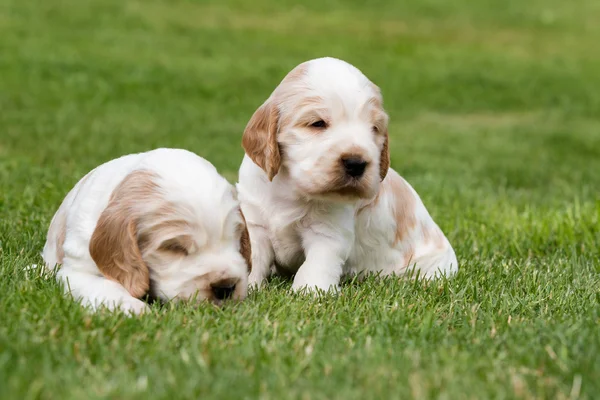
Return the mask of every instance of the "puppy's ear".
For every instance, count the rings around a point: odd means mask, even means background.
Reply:
[[[371,82],[370,84],[375,96],[373,99],[373,103],[375,106],[376,114],[381,117],[383,115],[385,122],[385,128],[383,129],[384,141],[382,149],[380,155],[380,178],[382,182],[387,174],[390,167],[389,141],[388,126],[388,117],[383,108],[383,99],[381,91],[378,86]]]
[[[266,102],[257,109],[245,128],[242,140],[242,145],[246,153],[251,159],[267,173],[269,180],[272,180],[279,170],[281,162],[281,157],[277,137],[279,121],[279,112],[276,105],[270,97]]]
[[[251,244],[248,230],[246,221],[243,213],[240,208],[240,213],[242,217],[243,223],[243,227],[241,236],[240,241],[240,252],[246,261],[248,268],[248,272],[251,272],[252,268],[251,249]]]
[[[388,129],[386,129],[384,133],[384,143],[381,151],[380,160],[380,178],[382,182],[387,174],[390,167],[389,141]]]
[[[145,171],[137,171],[128,175],[117,187],[113,192],[108,205],[101,214],[91,238],[89,247],[90,255],[103,275],[123,285],[133,297],[140,298],[148,292],[150,284],[148,268],[142,257],[138,242],[136,203],[154,193],[156,186],[152,179],[152,174]]]

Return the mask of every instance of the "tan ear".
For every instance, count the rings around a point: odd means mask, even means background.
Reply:
[[[272,180],[279,170],[281,162],[281,157],[277,140],[278,127],[279,123],[279,112],[271,97],[266,102],[257,109],[245,128],[242,140],[242,145],[247,155],[259,166],[267,173],[269,180]]]
[[[242,217],[243,223],[244,224],[240,240],[240,252],[246,261],[248,268],[248,272],[251,272],[252,268],[251,249],[251,244],[248,230],[246,221],[243,213],[240,208],[240,213]]]
[[[145,201],[155,188],[151,173],[143,171],[137,171],[128,175],[113,192],[109,203],[100,216],[90,241],[89,250],[92,258],[103,275],[123,285],[133,297],[141,298],[148,292],[150,284],[149,270],[143,259],[138,243],[137,218],[135,210],[136,202]]]
[[[390,167],[389,141],[388,130],[387,132],[387,128],[384,133],[384,142],[380,157],[380,176],[382,182],[387,174]]]

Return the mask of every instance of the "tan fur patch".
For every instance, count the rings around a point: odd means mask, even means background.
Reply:
[[[301,64],[289,72],[270,97],[258,108],[249,121],[244,131],[242,139],[242,146],[249,157],[260,167],[267,173],[269,180],[272,180],[278,172],[281,165],[281,154],[277,139],[280,123],[280,115],[278,107],[281,101],[290,85],[302,78],[308,68],[305,64]]]
[[[280,127],[288,126],[301,110],[305,108],[312,108],[316,111],[314,115],[308,114],[303,117],[296,120],[296,126],[302,127],[306,127],[320,119],[322,119],[326,124],[330,124],[331,117],[328,109],[320,109],[319,111],[319,105],[322,108],[323,100],[320,96],[311,96],[302,98],[295,106],[294,111],[283,115],[280,121]],[[319,133],[324,130],[321,128],[313,128],[314,133]]]
[[[307,107],[317,106],[322,105],[323,101],[323,98],[318,96],[309,96],[301,99],[297,104],[297,109],[299,109]]]
[[[388,176],[385,182],[389,184],[389,188],[393,196],[393,212],[396,223],[396,229],[394,245],[406,238],[415,227],[417,223],[415,212],[416,202],[413,194],[409,187],[406,183],[396,172]]]
[[[252,268],[251,245],[249,234],[246,221],[243,212],[240,210],[241,215],[243,220],[243,224],[244,224],[240,240],[240,252],[246,261],[248,268],[248,272],[251,272]]]
[[[437,229],[436,235],[434,237],[434,243],[437,249],[441,250],[447,247],[447,243],[446,239],[444,235],[440,229]]]
[[[380,178],[382,182],[387,174],[390,167],[389,139],[387,128],[384,133],[384,143],[380,155]]]
[[[445,237],[441,230],[437,227],[433,227],[428,229],[424,226],[421,227],[422,231],[424,243],[430,244],[432,241],[436,249],[441,250],[446,247],[446,242]]]
[[[377,122],[381,120],[384,127],[377,126],[381,129],[384,136],[384,141],[380,156],[380,178],[382,182],[384,180],[390,167],[389,139],[389,135],[387,125],[388,117],[383,108],[383,99],[380,88],[370,81],[371,88],[375,92],[375,96],[369,102],[374,106],[371,117],[376,126]]]
[[[101,272],[108,278],[117,281],[127,289],[133,297],[139,298],[146,294],[149,289],[149,270],[143,259],[138,243],[137,228],[139,213],[138,205],[148,202],[148,200],[157,196],[158,187],[155,181],[156,175],[148,171],[135,171],[127,175],[123,180],[114,190],[107,206],[100,216],[90,242],[89,250],[92,258]]]
[[[159,251],[167,252],[177,256],[187,256],[194,246],[194,242],[192,236],[184,234],[175,236],[163,241],[158,247]]]
[[[272,98],[269,98],[254,114],[248,123],[244,131],[242,141],[242,145],[247,155],[260,167],[266,172],[270,181],[278,173],[281,162],[281,158],[277,138],[279,119],[279,112]]]
[[[300,80],[302,78],[306,75],[308,68],[308,64],[309,63],[305,62],[300,64],[290,71],[283,80],[282,83],[289,83]]]
[[[139,234],[138,243],[142,255],[145,255],[147,251],[151,251],[162,246],[168,247],[168,243],[159,242],[166,237],[174,239],[173,245],[178,244],[189,251],[193,245],[193,240],[191,236],[183,233],[189,231],[190,226],[188,222],[184,220],[176,220],[172,219],[176,214],[176,210],[167,203],[158,207],[156,211],[152,210],[149,214],[148,219],[152,222],[161,221],[151,226],[151,229],[145,229],[145,233]]]
[[[411,248],[409,251],[405,252],[403,259],[404,264],[403,267],[409,267],[414,266],[410,264],[414,264],[414,249]]]

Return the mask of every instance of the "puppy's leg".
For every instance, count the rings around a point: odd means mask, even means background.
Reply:
[[[64,283],[66,293],[69,293],[84,306],[90,306],[94,311],[103,306],[111,310],[119,309],[124,312],[130,314],[139,314],[148,310],[148,306],[142,301],[131,296],[127,290],[117,282],[108,279],[101,275],[97,275],[92,272],[82,271],[71,268],[67,266],[63,266],[59,271],[56,278]]]
[[[354,240],[354,219],[352,210],[345,208],[334,210],[328,215],[320,215],[318,221],[314,221],[304,229],[301,233],[306,259],[297,272],[291,289],[297,291],[304,288],[310,291],[315,289],[328,290],[337,290],[343,272],[344,265],[350,253]]]
[[[256,286],[258,289],[269,275],[271,266],[274,260],[274,250],[266,228],[256,225],[248,224],[248,229],[251,243],[252,263],[252,269],[249,275],[249,286]]]

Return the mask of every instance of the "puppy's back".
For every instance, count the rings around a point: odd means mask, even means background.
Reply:
[[[104,163],[91,171],[78,181],[74,187],[67,194],[51,221],[42,255],[46,267],[53,270],[57,264],[62,264],[64,256],[64,244],[71,227],[69,221],[74,218],[79,219],[93,219],[94,211],[101,212],[108,201],[109,196],[113,189],[131,169],[141,154],[131,154]],[[104,192],[109,195],[103,196]]]
[[[230,185],[217,171],[213,165],[203,158],[187,150],[160,148],[148,152],[126,155],[102,164],[83,177],[66,196],[51,221],[42,255],[47,268],[53,269],[57,264],[62,264],[65,253],[65,240],[75,241],[69,248],[87,251],[89,240],[96,226],[99,216],[106,207],[115,188],[127,175],[136,170],[146,170],[155,172],[163,181],[166,196],[172,195],[180,197],[190,195],[190,205],[200,199],[206,204],[198,204],[199,207],[212,207],[219,204]],[[84,254],[73,254],[78,257]]]

